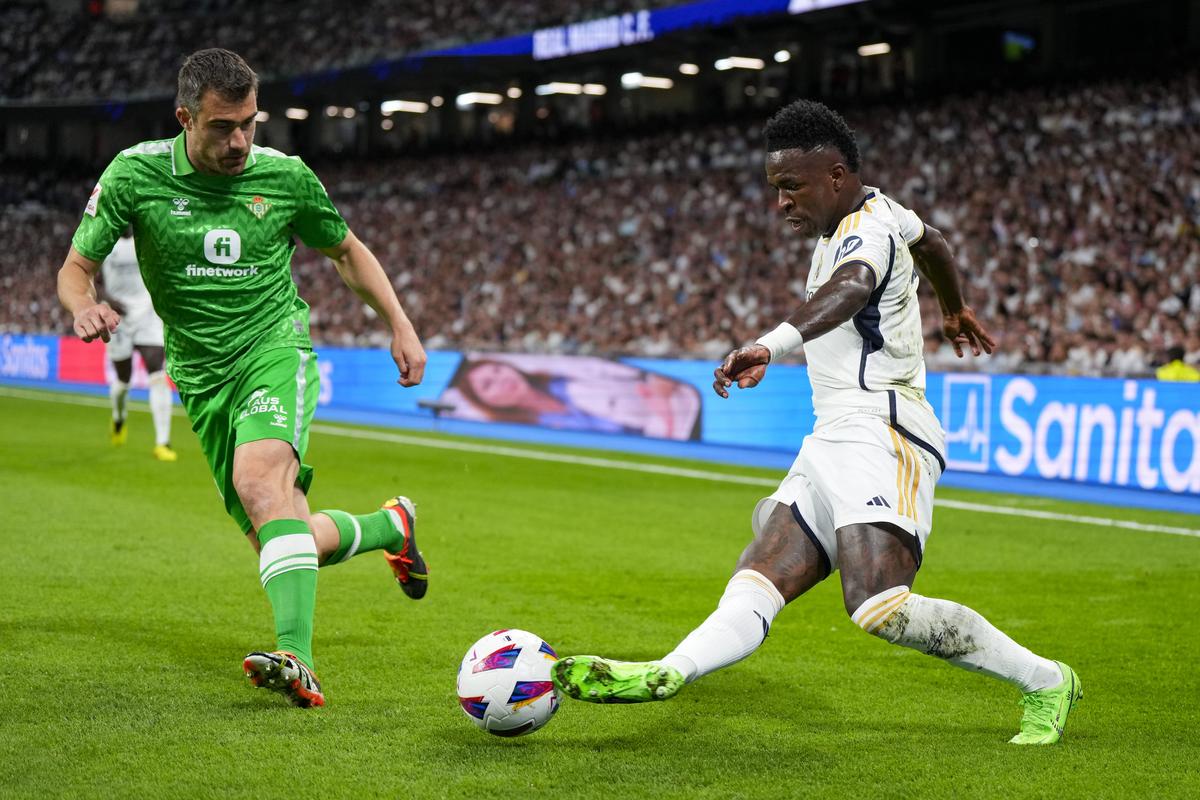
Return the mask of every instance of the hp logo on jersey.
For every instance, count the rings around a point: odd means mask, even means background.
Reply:
[[[986,375],[960,375],[946,374],[943,379],[943,401],[941,411],[941,422],[946,434],[946,460],[948,468],[977,472],[987,472],[990,455],[990,423],[991,377]]]
[[[862,246],[863,240],[858,236],[852,235],[844,238],[835,253],[833,261],[835,265],[841,262],[847,256]]]
[[[241,245],[240,236],[236,231],[229,229],[215,229],[205,233],[204,244],[204,250],[205,258],[211,263],[221,265],[235,264],[241,257]]]

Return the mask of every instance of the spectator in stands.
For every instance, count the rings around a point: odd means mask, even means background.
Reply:
[[[1186,382],[1200,382],[1200,370],[1184,361],[1184,347],[1176,345],[1167,350],[1167,362],[1156,369],[1156,378],[1161,381]]]
[[[621,354],[713,358],[760,333],[767,320],[784,317],[803,289],[810,244],[784,234],[762,183],[758,132],[753,126],[721,124],[567,144],[518,146],[494,153],[323,164],[311,161],[345,216],[384,262],[401,296],[414,295],[409,311],[431,347],[587,354]],[[885,129],[869,108],[846,114],[884,189],[943,230],[968,270],[965,290],[985,319],[994,320],[1000,347],[978,366],[997,371],[1150,376],[1155,356],[1179,345],[1185,363],[1200,367],[1200,90],[1200,72],[1190,71],[1159,82],[1113,81],[1064,90],[1036,89],[938,100],[899,111]],[[35,166],[0,170],[0,331],[69,331],[51,298],[58,254],[47,246],[73,231],[96,176],[63,174]],[[294,267],[301,293],[313,303],[312,332],[316,341],[341,345],[380,346],[368,312],[339,282],[323,258],[297,254]],[[940,357],[940,314],[926,286],[921,295],[931,369],[959,366]]]
[[[629,8],[613,0],[445,0],[433,3],[410,0],[360,0],[351,4],[334,0],[262,0],[252,3],[229,0],[140,0],[133,14],[95,17],[82,12],[77,5],[23,1],[0,8],[0,97],[19,99],[101,99],[172,95],[180,54],[215,45],[238,51],[255,64],[265,80],[370,64],[416,52],[527,32],[536,28],[609,15]]]

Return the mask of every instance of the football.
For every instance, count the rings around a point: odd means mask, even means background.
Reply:
[[[506,629],[490,633],[473,644],[462,660],[457,677],[457,691],[461,709],[477,726],[491,734],[504,737],[515,737],[530,733],[544,726],[558,709],[561,699],[551,680],[551,667],[557,659],[556,651],[540,637],[524,630]]]

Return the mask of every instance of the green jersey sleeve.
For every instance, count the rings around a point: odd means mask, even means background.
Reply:
[[[299,207],[293,221],[293,228],[303,243],[308,246],[316,249],[333,247],[341,243],[349,232],[348,225],[334,206],[325,189],[313,171],[306,165],[301,164],[298,186]]]
[[[101,261],[109,255],[121,234],[132,220],[133,198],[133,183],[127,158],[119,155],[108,166],[91,192],[81,221],[72,239],[72,246],[82,255],[94,261]]]

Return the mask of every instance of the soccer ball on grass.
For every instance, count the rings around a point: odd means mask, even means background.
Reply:
[[[505,629],[488,634],[472,645],[462,660],[457,677],[457,691],[461,708],[476,725],[495,736],[512,737],[528,734],[544,726],[557,710],[561,699],[551,680],[551,669],[557,658],[555,651],[541,637],[523,630]]]

